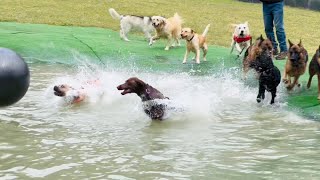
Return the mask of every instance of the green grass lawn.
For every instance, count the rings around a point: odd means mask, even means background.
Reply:
[[[208,36],[210,44],[212,44],[229,47],[233,30],[230,24],[248,21],[253,37],[258,37],[260,34],[264,34],[264,29],[262,17],[262,4],[253,4],[238,2],[234,0],[172,0],[168,1],[146,0],[50,0],[41,1],[37,0],[1,0],[0,13],[0,21],[11,21],[25,23],[37,23],[72,26],[91,26],[107,28],[115,30],[119,30],[119,22],[111,18],[107,10],[112,7],[122,14],[143,15],[151,16],[154,15],[160,15],[170,17],[176,12],[180,14],[184,20],[184,26],[190,27],[201,33],[208,23],[212,25]],[[287,38],[294,42],[298,42],[300,38],[310,54],[313,54],[320,43],[319,20],[320,13],[314,11],[285,7],[285,27],[287,34]]]

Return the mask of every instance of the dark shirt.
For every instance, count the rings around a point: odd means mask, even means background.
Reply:
[[[259,0],[262,2],[266,4],[269,4],[281,2],[284,0]]]

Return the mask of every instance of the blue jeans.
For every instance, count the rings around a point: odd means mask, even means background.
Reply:
[[[286,36],[284,28],[284,24],[283,17],[284,13],[283,12],[284,2],[279,2],[277,3],[267,4],[263,3],[263,13],[265,29],[266,36],[271,40],[274,48],[276,51],[278,48],[278,44],[275,38],[274,31],[274,26],[276,30],[277,41],[278,40],[280,48],[280,51],[283,52],[287,51]]]

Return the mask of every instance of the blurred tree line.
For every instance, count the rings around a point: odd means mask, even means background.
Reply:
[[[295,7],[306,8],[308,9],[320,11],[320,0],[285,0],[285,4],[289,6]],[[257,3],[261,1],[257,0],[240,0],[239,1],[248,2]]]

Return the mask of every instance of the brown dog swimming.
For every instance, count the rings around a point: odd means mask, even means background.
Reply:
[[[141,99],[145,103],[149,103],[144,106],[144,111],[151,119],[156,120],[156,119],[161,121],[165,113],[166,105],[154,100],[161,99],[170,99],[166,97],[161,93],[161,92],[139,79],[135,77],[131,77],[123,84],[119,85],[117,88],[118,90],[122,90],[124,91],[120,93],[123,95],[130,93],[134,93],[138,95]]]
[[[308,57],[308,53],[306,49],[303,46],[301,40],[298,44],[294,44],[289,40],[288,39],[289,45],[289,49],[288,56],[285,67],[283,78],[283,83],[287,84],[287,88],[288,90],[292,90],[296,84],[299,88],[300,86],[300,85],[298,81],[300,76],[304,74],[307,66]],[[293,83],[291,81],[291,77],[293,77],[294,78]]]
[[[318,80],[318,100],[320,100],[320,45],[319,47],[316,51],[316,52],[313,57],[309,65],[309,76],[310,74],[307,86],[308,90],[309,89],[311,85],[312,77],[316,74],[317,74]]]

